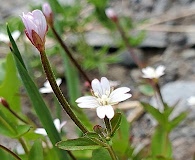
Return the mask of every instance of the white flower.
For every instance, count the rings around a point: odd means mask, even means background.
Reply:
[[[0,41],[4,42],[5,43],[9,43],[10,42],[9,37],[9,36],[3,33],[0,33]],[[11,33],[11,34],[14,40],[16,41],[19,37],[21,33],[17,30]]]
[[[102,77],[101,79],[101,83],[98,79],[94,79],[91,84],[92,88],[92,92],[93,96],[84,96],[77,99],[76,102],[77,102],[79,107],[82,108],[96,108],[97,116],[102,119],[106,116],[110,119],[113,118],[114,114],[114,110],[112,107],[112,105],[118,104],[118,103],[127,99],[131,97],[132,95],[128,93],[126,93],[130,91],[130,88],[126,87],[121,87],[115,90],[112,89],[108,80],[106,77]]]
[[[193,106],[195,106],[195,96],[192,96],[188,98],[187,101],[188,105]]]
[[[51,86],[48,80],[44,83],[44,87],[40,88],[39,91],[41,93],[52,93],[53,91]],[[57,77],[56,82],[58,86],[62,83],[62,79],[58,78]]]
[[[55,119],[54,122],[54,124],[58,132],[60,133],[62,128],[66,123],[66,121],[63,121],[61,124],[59,119]],[[43,128],[37,128],[34,132],[38,134],[40,134],[46,136],[47,136],[47,133],[45,129]]]
[[[165,67],[161,65],[159,66],[155,69],[151,67],[147,67],[142,69],[143,75],[142,77],[145,78],[153,79],[157,79],[166,73],[163,72],[165,71]]]

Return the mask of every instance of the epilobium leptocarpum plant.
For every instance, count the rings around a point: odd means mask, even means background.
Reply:
[[[131,97],[130,88],[126,87],[121,87],[117,89],[112,88],[107,78],[103,76],[100,81],[96,79],[91,80],[84,69],[80,65],[73,55],[71,50],[61,38],[61,29],[55,26],[55,21],[53,12],[49,4],[43,4],[43,10],[44,14],[39,10],[35,10],[26,14],[24,12],[21,17],[25,27],[25,32],[31,43],[37,48],[46,77],[48,82],[44,84],[44,88],[38,90],[32,79],[23,60],[23,58],[11,34],[8,25],[7,30],[10,42],[9,46],[13,54],[8,54],[6,62],[6,76],[0,88],[0,101],[2,109],[0,112],[0,133],[11,138],[18,139],[18,145],[16,151],[12,151],[4,146],[0,144],[0,157],[4,157],[5,160],[10,159],[22,159],[45,160],[54,159],[58,160],[65,159],[84,159],[103,160],[132,159],[136,160],[143,159],[172,159],[172,147],[169,138],[170,133],[186,116],[185,112],[172,119],[169,118],[174,108],[167,105],[164,101],[160,91],[159,79],[164,73],[165,68],[161,65],[156,69],[149,67],[144,68],[143,63],[134,55],[132,56],[143,73],[143,77],[153,88],[155,93],[160,100],[161,109],[157,109],[149,104],[142,102],[143,107],[156,119],[158,123],[152,138],[148,154],[142,154],[142,149],[139,153],[131,147],[129,132],[129,125],[126,119],[118,110],[114,111],[113,106]],[[52,31],[61,47],[67,63],[72,65],[88,82],[91,89],[91,95],[81,97],[70,94],[73,97],[70,104],[63,94],[59,86],[58,79],[56,79],[52,70],[46,53],[47,49],[45,46],[46,37],[48,30]],[[60,131],[66,122],[60,123],[60,119],[53,118],[50,110],[43,100],[40,92],[54,93],[58,101],[62,108],[69,116],[82,133],[79,137],[74,139],[66,139],[66,134]],[[19,83],[18,72],[22,81],[38,119],[43,127],[39,127],[29,118],[21,114],[18,94],[19,92]],[[72,104],[74,99],[78,104],[77,108],[86,108],[95,109],[98,117],[103,120],[104,125],[100,124],[96,124],[92,127],[87,126],[83,119],[84,113],[80,114],[76,113]],[[113,21],[121,34],[123,40],[129,51],[133,51],[128,38],[124,33],[123,28],[120,24],[120,18],[111,10],[107,10],[106,14],[104,12],[100,14],[107,15]],[[55,12],[63,13],[63,9],[58,2],[51,1],[52,6],[56,6],[61,10]],[[89,1],[98,6],[106,3],[95,3],[95,1]],[[100,7],[96,7],[96,13],[100,13]],[[78,73],[70,78],[78,77]],[[15,63],[18,70],[16,72]],[[69,84],[75,85],[73,82]]]

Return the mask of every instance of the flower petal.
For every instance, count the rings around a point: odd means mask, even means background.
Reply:
[[[82,108],[95,108],[99,106],[99,104],[96,98],[92,96],[84,96],[79,98],[75,101],[77,102],[79,107]]]
[[[107,105],[106,107],[105,105],[105,110],[106,116],[110,119],[114,117],[114,110],[111,105]]]
[[[101,97],[103,93],[101,84],[99,80],[98,79],[94,79],[91,84],[92,88],[95,94],[96,92],[100,98]]]
[[[59,133],[61,129],[60,126],[60,120],[58,119],[56,119],[53,121],[56,128]]]
[[[103,119],[105,117],[106,113],[105,106],[100,106],[96,108],[96,112],[98,117],[101,119]]]
[[[131,97],[133,95],[126,93],[130,91],[130,88],[126,87],[121,87],[115,90],[111,93],[109,99],[110,97],[110,101],[108,101],[112,104],[113,103],[117,103],[125,100]]]
[[[42,93],[52,93],[53,92],[52,88],[49,88],[43,87],[39,89],[39,92]]]
[[[101,79],[102,93],[106,95],[109,95],[110,93],[110,83],[106,77],[102,77]]]
[[[165,67],[161,65],[162,66],[158,66],[156,69],[156,74],[157,78],[162,77],[160,76],[164,75]]]
[[[131,97],[132,95],[127,93],[126,94],[116,95],[116,94],[112,96],[112,97],[109,102],[111,103],[109,104],[115,104],[125,100]]]
[[[38,134],[40,134],[46,136],[47,136],[47,133],[45,129],[43,128],[37,128],[34,132]]]
[[[130,88],[126,87],[121,87],[116,89],[110,94],[110,98],[111,97],[116,94],[117,95],[123,94],[129,92],[130,90]]]
[[[62,82],[62,79],[61,78],[57,78],[56,81],[56,82],[59,87]]]
[[[105,106],[101,106],[96,109],[97,116],[101,119],[105,118],[106,115],[109,119],[110,119],[114,117],[114,110],[111,105],[107,105]]]

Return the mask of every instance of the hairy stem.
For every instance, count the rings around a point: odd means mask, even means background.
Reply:
[[[22,138],[20,138],[18,139],[24,150],[27,155],[29,152],[25,142]]]
[[[83,70],[76,60],[74,58],[72,55],[71,51],[69,50],[67,46],[63,41],[53,26],[51,28],[53,33],[60,44],[61,46],[64,50],[72,62],[78,70],[83,76],[88,83],[91,84],[91,81],[87,75]]]
[[[127,37],[124,31],[119,22],[120,21],[115,21],[115,24],[123,40],[128,51],[139,68],[141,69],[145,66],[143,64],[138,58],[135,54],[133,49],[130,45]]]
[[[112,128],[109,118],[106,116],[105,115],[104,121],[107,131],[108,136],[110,137],[111,136]]]
[[[54,92],[54,93],[56,96],[62,107],[70,117],[73,121],[80,129],[83,133],[87,133],[89,131],[86,128],[77,117],[72,110],[69,104],[64,96],[62,92],[56,83],[56,79],[54,75],[50,65],[47,57],[45,52],[40,52],[41,56],[41,59],[44,70],[48,80]]]
[[[112,147],[113,146],[109,146],[107,149],[112,159],[113,160],[118,160],[117,156],[116,156]]]

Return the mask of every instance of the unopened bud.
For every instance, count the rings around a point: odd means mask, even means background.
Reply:
[[[94,131],[98,134],[102,134],[104,130],[100,125],[95,125],[93,128]]]
[[[118,21],[118,17],[115,11],[111,8],[107,8],[105,11],[106,14],[108,18],[115,22]]]
[[[0,97],[0,102],[4,107],[9,108],[10,108],[8,102],[2,97]]]
[[[51,7],[48,3],[44,3],[42,6],[42,10],[47,22],[50,26],[53,26],[53,13]]]

